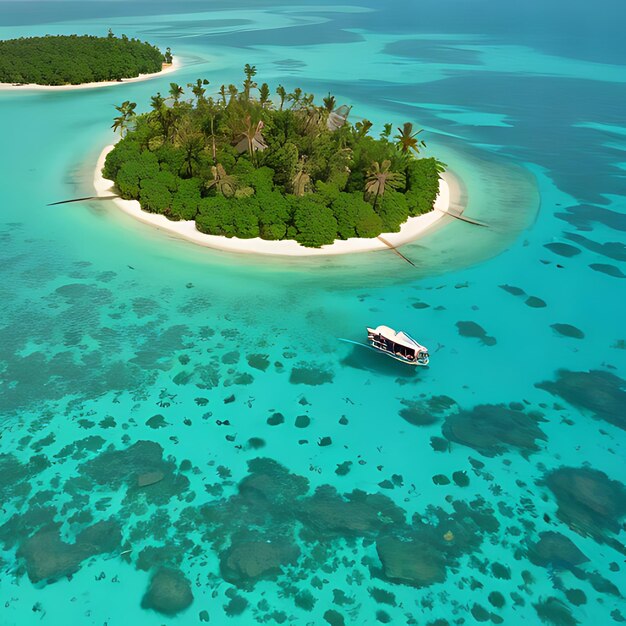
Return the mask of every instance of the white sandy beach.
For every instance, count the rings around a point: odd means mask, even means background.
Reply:
[[[180,68],[182,64],[177,57],[173,57],[172,64],[168,65],[164,64],[161,71],[148,74],[141,74],[137,77],[122,79],[119,81],[108,81],[87,83],[75,85],[57,85],[57,86],[33,84],[20,84],[0,83],[0,91],[67,91],[112,86],[148,80],[167,74],[174,72]]]
[[[292,240],[273,241],[259,238],[243,239],[203,234],[197,230],[194,221],[170,221],[163,215],[150,213],[142,210],[138,201],[116,197],[111,200],[123,211],[138,220],[178,237],[202,246],[234,252],[281,256],[307,256],[330,255],[386,250],[388,246],[377,238],[367,239],[355,238],[340,240],[320,248],[307,248]],[[380,236],[393,246],[398,247],[417,239],[444,219],[450,219],[448,212],[451,206],[455,207],[454,214],[459,215],[463,208],[459,207],[460,187],[454,176],[446,172],[440,182],[439,192],[432,211],[426,214],[410,218],[402,225],[400,232],[394,233],[384,233]],[[104,178],[102,172],[107,154],[115,147],[111,144],[103,150],[97,162],[94,174],[94,185],[97,197],[109,197],[117,194],[113,181]]]

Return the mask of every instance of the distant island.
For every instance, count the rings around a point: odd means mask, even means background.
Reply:
[[[16,85],[36,85],[51,86],[80,85],[90,83],[101,83],[137,77],[141,75],[157,73],[172,63],[173,57],[169,47],[164,54],[155,46],[123,35],[118,38],[110,30],[107,37],[64,35],[23,38],[0,41],[0,83],[8,83]]]
[[[173,82],[166,97],[159,93],[151,98],[151,111],[137,116],[135,103],[127,101],[120,105],[113,126],[122,137],[106,157],[103,176],[113,181],[121,198],[138,200],[143,210],[164,215],[171,220],[194,220],[197,230],[206,234],[247,239],[294,240],[302,245],[316,248],[340,239],[375,237],[382,233],[397,232],[407,219],[431,211],[439,190],[439,180],[445,166],[435,158],[418,158],[418,152],[425,145],[410,121],[402,125],[393,137],[393,124],[386,124],[378,137],[371,136],[372,123],[367,120],[349,123],[350,108],[339,105],[330,93],[319,106],[312,95],[297,88],[290,92],[278,85],[274,104],[268,83],[257,84],[255,66],[246,65],[243,87],[221,85],[215,97],[207,96],[209,81],[200,79],[188,85],[192,98],[186,101],[183,87]]]

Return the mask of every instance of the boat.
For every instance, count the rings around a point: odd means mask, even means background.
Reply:
[[[428,349],[419,343],[404,331],[397,332],[388,326],[381,325],[374,329],[367,327],[368,339],[371,347],[401,362],[416,366],[420,365],[425,367],[429,362],[429,356]]]

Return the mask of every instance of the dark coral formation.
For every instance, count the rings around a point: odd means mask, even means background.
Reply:
[[[302,384],[312,386],[317,386],[332,382],[335,374],[331,371],[321,367],[313,367],[306,365],[301,365],[300,367],[293,367],[289,380],[293,384]]]
[[[532,563],[546,567],[550,566],[560,569],[571,569],[588,561],[587,557],[571,540],[560,533],[552,531],[540,533],[540,539],[529,547],[528,555],[529,559]]]
[[[522,451],[531,452],[538,450],[537,440],[545,440],[546,436],[538,426],[536,418],[523,412],[511,409],[503,405],[479,405],[470,410],[462,410],[447,417],[441,431],[448,440],[468,446],[486,456],[492,457],[505,452],[510,448],[516,448]]]
[[[584,332],[572,325],[563,323],[556,323],[551,325],[551,328],[558,334],[566,337],[578,339],[583,339],[585,336]]]
[[[575,626],[580,623],[572,614],[570,610],[562,601],[555,597],[549,597],[533,605],[542,623],[552,626]]]
[[[155,573],[143,598],[141,604],[143,608],[151,609],[168,616],[173,616],[183,611],[191,605],[193,601],[193,595],[191,589],[191,585],[183,573],[176,569],[166,568],[161,568]]]
[[[110,552],[118,548],[121,542],[121,537],[119,525],[112,521],[103,521],[87,528],[78,534],[74,543],[67,543],[62,540],[59,526],[53,526],[41,529],[28,539],[22,543],[18,551],[18,556],[24,559],[28,575],[31,581],[35,583],[42,581],[50,582],[75,573],[80,567],[81,562],[92,556]]]
[[[427,399],[410,400],[406,399],[400,400],[403,407],[398,414],[409,423],[418,426],[430,425],[437,422],[443,413],[455,405],[455,401],[447,396],[434,396]]]
[[[300,505],[298,515],[309,531],[313,531],[313,536],[365,536],[375,534],[387,525],[394,524],[403,524],[405,520],[405,512],[394,504],[392,500],[381,494],[368,494],[362,491],[354,491],[344,496],[340,495],[332,485],[324,485],[318,488],[312,496],[303,500]]]
[[[604,472],[584,467],[577,468],[563,467],[548,473],[545,477],[544,482],[554,495],[558,504],[557,516],[580,534],[593,536],[597,540],[603,540],[608,532],[615,533],[619,532],[621,519],[626,515],[626,487],[619,481],[610,479]]]
[[[562,398],[573,405],[591,411],[597,417],[626,430],[626,381],[612,373],[599,370],[592,370],[588,372],[561,370],[557,372],[557,380],[538,383],[536,386]]]
[[[570,258],[581,253],[580,249],[572,245],[564,243],[548,243],[543,246],[556,254],[565,257]]]
[[[265,537],[257,533],[247,533],[243,532],[232,537],[230,547],[220,554],[220,570],[223,578],[231,583],[248,585],[262,579],[270,579],[275,578],[281,573],[284,566],[295,563],[300,555],[300,551],[296,544],[285,538],[273,538]]]
[[[428,544],[418,540],[411,540],[407,541],[396,537],[383,537],[376,542],[377,553],[381,561],[384,575],[388,580],[417,587],[421,587],[444,581],[446,577],[446,565],[444,556]]]
[[[179,473],[173,461],[163,459],[163,450],[158,443],[149,441],[139,441],[124,450],[107,450],[79,466],[79,471],[100,485],[112,489],[118,489],[126,485],[128,497],[133,497],[139,492],[143,493],[148,500],[163,503],[187,490],[190,482],[184,474]],[[159,476],[159,480],[153,480],[155,476]]]
[[[487,331],[478,324],[472,321],[460,321],[456,323],[458,331],[461,336],[479,339],[485,346],[492,346],[497,343],[494,337],[487,335]]]

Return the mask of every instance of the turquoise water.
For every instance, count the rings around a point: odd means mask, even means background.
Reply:
[[[3,426],[0,455],[1,624],[256,624],[612,624],[625,620],[624,582],[626,394],[624,142],[625,54],[616,1],[611,14],[590,14],[569,2],[504,8],[498,2],[376,3],[364,0],[342,4],[230,3],[202,3],[0,2],[0,37],[73,32],[106,33],[108,28],[173,48],[185,64],[173,77],[82,92],[0,93],[2,205],[0,211],[0,412]],[[329,90],[375,124],[411,120],[426,129],[429,150],[444,159],[463,182],[467,214],[490,223],[485,229],[455,221],[403,249],[416,268],[387,253],[321,260],[252,259],[196,247],[136,223],[104,201],[47,207],[48,202],[91,195],[94,161],[110,140],[113,105],[130,98],[144,106],[155,91],[206,76],[214,87],[236,81],[246,62],[256,64],[264,80],[323,94]],[[431,367],[414,371],[337,339],[362,340],[365,326],[380,323],[411,331],[431,349]],[[147,593],[151,578],[164,566],[174,582]],[[153,610],[187,603],[190,590],[194,602],[174,617]]]

